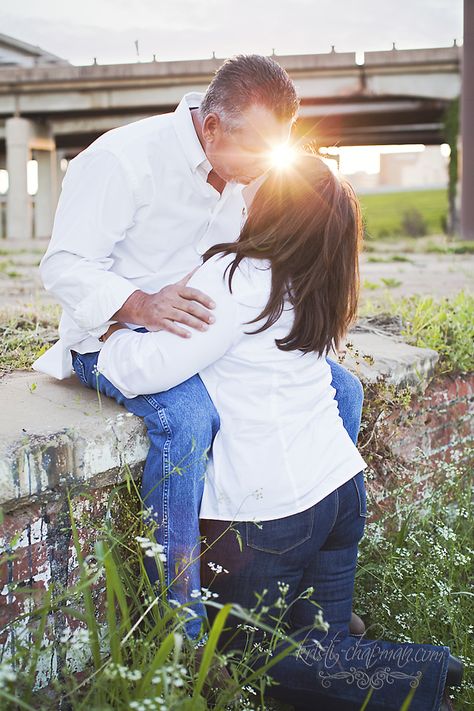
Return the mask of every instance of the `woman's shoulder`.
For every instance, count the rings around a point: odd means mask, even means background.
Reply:
[[[253,305],[259,300],[258,296],[267,299],[271,285],[271,266],[269,260],[263,260],[245,257],[239,263],[232,277],[231,294],[238,302]],[[221,280],[228,290],[229,275],[232,264],[235,258],[235,254],[217,254],[206,261],[197,273],[201,272],[202,281],[213,279]]]

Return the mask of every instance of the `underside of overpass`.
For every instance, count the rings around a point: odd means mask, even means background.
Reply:
[[[59,159],[74,156],[107,130],[153,115],[173,111],[183,94],[189,91],[204,91],[222,60],[212,60],[75,67],[70,65],[0,69],[0,168],[7,167],[10,185],[8,196],[8,237],[27,237],[31,235],[31,213],[26,188],[26,162],[33,157],[38,161],[39,187],[35,202],[36,236],[47,236],[50,232],[59,189]],[[301,99],[299,117],[294,130],[298,141],[318,146],[346,146],[404,144],[442,144],[446,139],[444,124],[446,109],[460,90],[460,48],[456,46],[425,50],[398,50],[366,53],[364,65],[357,65],[354,53],[276,57],[294,80]]]
[[[347,97],[339,100],[302,100],[300,110],[300,115],[294,129],[295,136],[299,139],[310,141],[319,146],[346,146],[412,144],[441,144],[446,140],[444,124],[446,110],[450,102],[444,99],[413,98],[404,96],[372,97],[352,97],[348,103]],[[172,105],[164,107],[160,106],[158,112],[156,106],[141,107],[139,114],[135,110],[121,111],[119,115],[112,110],[85,114],[78,112],[54,115],[54,123],[59,127],[54,132],[56,149],[74,154],[82,150],[107,130],[158,113],[173,111],[176,107]],[[31,114],[22,116],[37,124],[48,122],[49,116]],[[0,152],[5,152],[5,140],[0,139]]]

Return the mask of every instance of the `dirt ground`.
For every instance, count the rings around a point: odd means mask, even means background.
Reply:
[[[375,299],[389,291],[393,297],[409,296],[414,294],[429,295],[437,298],[452,296],[463,290],[474,294],[474,254],[411,254],[403,255],[408,261],[404,262],[392,261],[382,262],[368,261],[377,258],[376,254],[362,255],[361,268],[362,294],[363,298]]]
[[[431,295],[435,297],[448,297],[454,295],[463,289],[474,294],[474,254],[451,254],[427,253],[422,251],[412,252],[412,249],[423,249],[423,243],[381,242],[369,245],[371,250],[361,256],[362,304],[366,301],[379,302],[389,295],[395,298],[415,294]],[[41,258],[47,246],[47,240],[35,240],[27,242],[1,240],[0,245],[0,311],[9,311],[20,312],[24,309],[41,309],[42,304],[54,304],[54,299],[44,291],[39,277],[38,266]]]

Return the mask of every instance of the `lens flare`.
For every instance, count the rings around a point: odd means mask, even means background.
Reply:
[[[274,147],[271,153],[271,162],[273,167],[284,170],[290,167],[293,163],[295,159],[296,155],[295,149],[291,146],[286,143]]]

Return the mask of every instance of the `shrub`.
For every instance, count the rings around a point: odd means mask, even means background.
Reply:
[[[474,372],[474,296],[461,292],[453,299],[446,299],[437,300],[430,297],[424,297],[416,296],[402,299],[398,303],[398,312],[401,316],[404,326],[402,333],[408,341],[420,347],[432,348],[438,352],[440,356],[437,369],[441,372]]]
[[[388,312],[401,318],[402,322],[401,334],[408,343],[420,347],[430,348],[437,351],[440,357],[437,366],[437,373],[446,373],[450,372],[465,373],[474,371],[474,296],[461,291],[455,298],[436,299],[432,297],[417,295],[395,299],[387,295],[383,303],[368,302],[364,308],[364,316]]]
[[[402,213],[401,226],[403,233],[409,236],[414,237],[423,236],[427,234],[427,224],[425,219],[422,214],[417,208],[412,207],[407,209]]]

